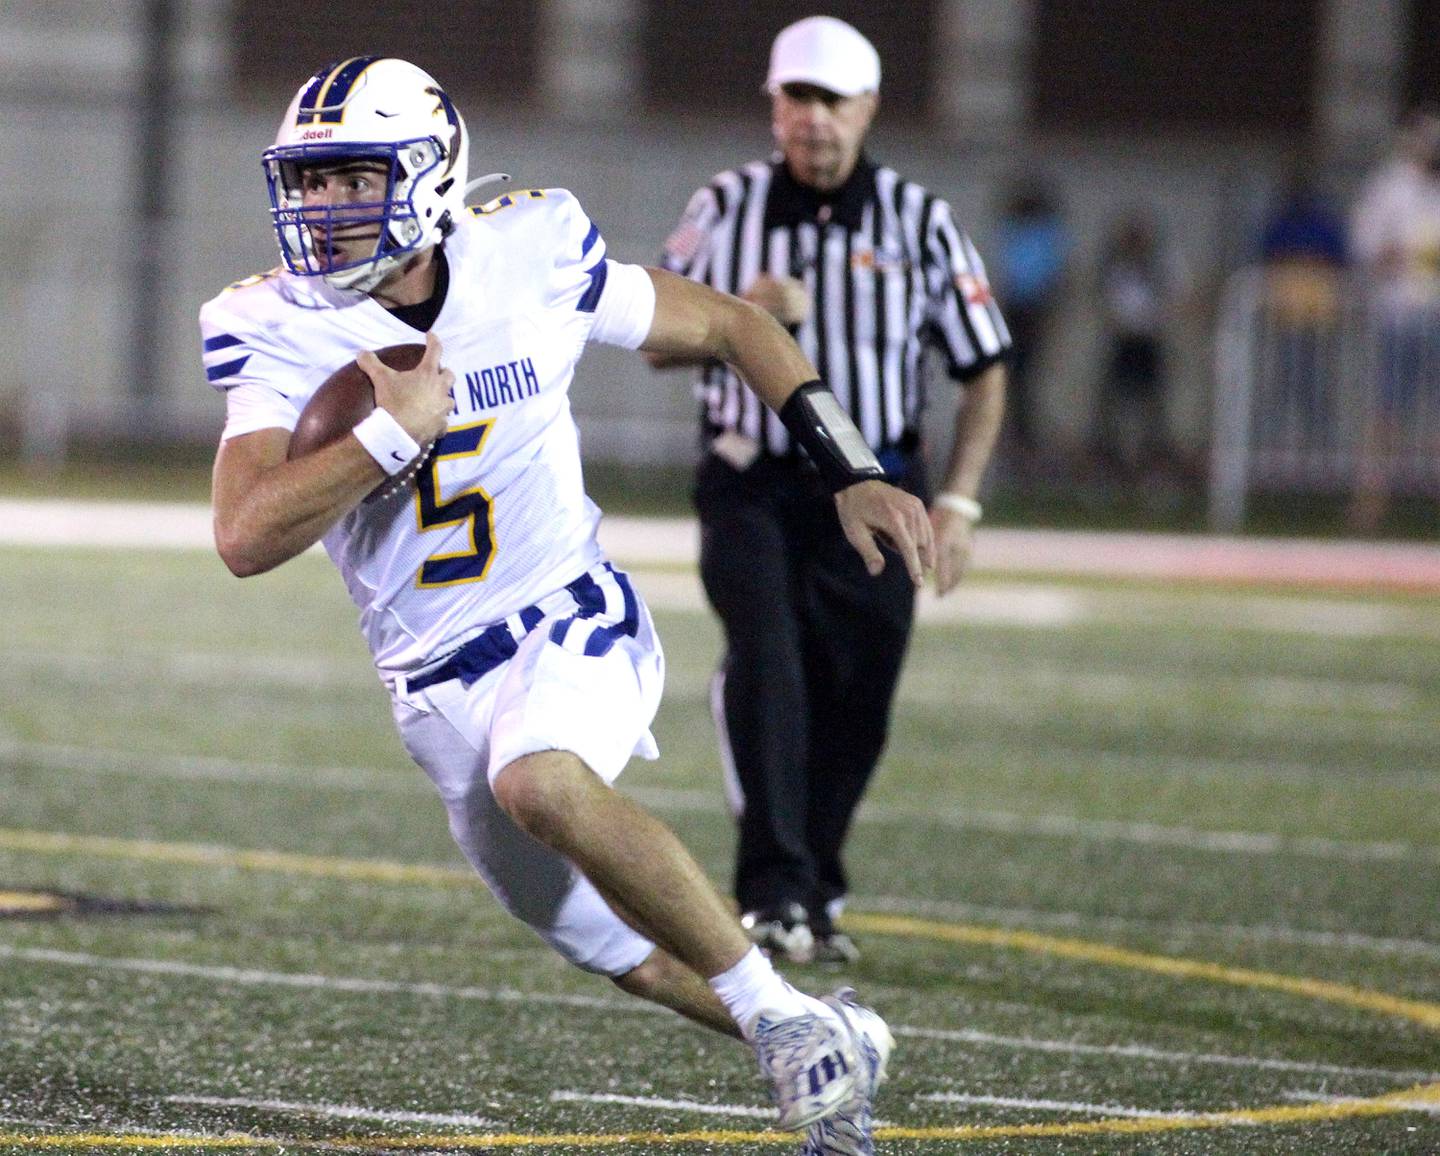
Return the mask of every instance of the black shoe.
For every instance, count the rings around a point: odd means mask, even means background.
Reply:
[[[748,912],[742,916],[741,923],[750,938],[770,958],[798,964],[811,963],[815,957],[815,943],[806,911],[799,903],[792,902]]]

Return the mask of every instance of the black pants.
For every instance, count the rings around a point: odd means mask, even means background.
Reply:
[[[701,573],[706,592],[724,626],[727,645],[714,701],[722,748],[727,750],[741,801],[734,895],[746,912],[795,900],[821,920],[827,903],[847,894],[841,853],[849,825],[884,748],[893,696],[913,620],[915,591],[899,555],[888,552],[884,573],[873,579],[842,533],[832,498],[809,467],[796,463],[762,460],[743,473],[712,455],[700,465],[694,497],[701,524]]]

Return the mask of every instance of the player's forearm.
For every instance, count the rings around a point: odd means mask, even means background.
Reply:
[[[732,365],[764,403],[778,411],[798,385],[816,378],[819,374],[782,326],[765,309],[662,270],[649,270],[656,289],[656,311],[650,335],[642,347],[648,358],[679,362],[722,361]]]
[[[249,447],[222,446],[216,461],[214,484],[214,529],[217,551],[232,573],[242,577],[264,573],[308,549],[382,480],[385,475],[353,435],[297,460],[259,464]]]
[[[982,478],[991,458],[1001,427],[1005,406],[1006,370],[1003,363],[995,363],[966,385],[964,397],[957,410],[955,433],[942,487],[943,491],[973,498],[978,493]]]
[[[730,310],[724,333],[725,351],[720,358],[734,366],[760,400],[778,413],[798,386],[818,378],[818,372],[791,337],[773,316],[758,306],[732,298],[737,306]]]
[[[710,359],[703,356],[653,353],[649,352],[644,354],[645,359],[651,368],[658,371],[679,368],[693,368],[706,364]]]

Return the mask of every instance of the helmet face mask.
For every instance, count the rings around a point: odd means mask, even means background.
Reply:
[[[441,241],[464,206],[468,143],[464,123],[447,95],[427,73],[401,60],[361,57],[328,66],[306,82],[292,101],[273,146],[263,156],[271,204],[272,219],[286,269],[302,276],[322,275],[334,287],[369,292],[413,255]],[[375,199],[305,204],[306,174],[343,168],[353,163],[386,172],[384,193]],[[353,242],[374,233],[374,245],[357,256]]]

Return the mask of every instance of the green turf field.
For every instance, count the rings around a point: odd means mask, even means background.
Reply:
[[[923,627],[915,641],[886,762],[852,841],[853,931],[866,956],[848,973],[796,968],[793,978],[812,989],[852,982],[891,1019],[899,1045],[880,1104],[879,1150],[894,1153],[1440,1153],[1440,617],[1435,600],[1091,584],[1076,588],[1093,612]],[[565,968],[471,881],[424,779],[402,754],[334,572],[314,555],[242,584],[207,553],[0,548],[5,657],[0,705],[0,923],[0,1151],[438,1151],[493,1148],[648,1153],[787,1151],[794,1138],[766,1132],[765,1092],[747,1053]],[[723,883],[731,844],[705,695],[719,636],[704,610],[670,598],[657,612],[672,672],[656,729],[663,760],[632,765],[620,784],[666,817]],[[986,580],[973,593],[1052,605],[1066,587]],[[111,910],[56,912],[70,894],[111,902]]]

